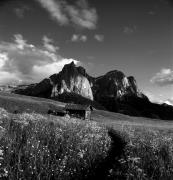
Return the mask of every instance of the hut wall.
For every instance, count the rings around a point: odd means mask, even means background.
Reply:
[[[90,119],[91,117],[91,111],[86,111],[85,114],[85,119]]]
[[[83,110],[67,110],[68,114],[75,117],[81,118],[85,118],[85,111]]]

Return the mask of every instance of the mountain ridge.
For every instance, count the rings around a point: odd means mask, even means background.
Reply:
[[[118,112],[129,115],[136,116],[141,116],[153,118],[164,119],[173,119],[173,108],[155,104],[150,102],[147,96],[142,93],[138,88],[137,83],[134,77],[132,76],[127,77],[124,73],[118,70],[114,70],[110,71],[103,75],[98,77],[93,77],[88,74],[84,68],[80,66],[76,66],[73,61],[69,64],[66,64],[60,72],[52,75],[48,78],[43,79],[42,81],[34,85],[22,89],[18,88],[13,91],[14,93],[32,96],[48,98],[70,103],[89,104],[96,105],[96,107],[103,107],[109,111]],[[169,115],[166,114],[169,113]]]
[[[106,94],[106,90],[108,90],[107,94],[108,96],[112,96],[112,95],[118,98],[125,94],[140,94],[140,93],[137,86],[135,78],[133,76],[127,77],[125,76],[123,72],[116,70],[110,71],[108,72],[104,75],[97,77],[93,77],[87,74],[86,70],[82,67],[80,66],[76,66],[73,61],[69,64],[66,64],[63,69],[59,73],[51,75],[49,78],[46,78],[32,86],[33,87],[29,86],[29,90],[27,93],[27,87],[23,93],[25,93],[29,95],[42,96],[42,94],[44,94],[43,96],[49,97],[55,97],[66,92],[71,93],[75,93],[80,95],[91,100],[94,100],[98,94],[98,93],[95,92],[102,88],[105,92],[103,93]],[[107,81],[104,84],[103,81]],[[106,85],[106,87],[103,86]]]

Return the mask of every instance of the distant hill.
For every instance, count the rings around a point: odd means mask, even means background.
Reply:
[[[111,71],[102,76],[98,77],[93,77],[88,74],[84,68],[80,66],[78,68],[72,61],[72,63],[65,65],[61,72],[54,74],[38,83],[26,86],[19,86],[11,91],[14,93],[21,94],[31,96],[47,98],[56,100],[64,102],[70,102],[82,104],[92,104],[95,108],[100,109],[105,109],[114,112],[116,112],[133,116],[139,116],[152,118],[163,119],[168,119],[173,120],[173,106],[169,106],[161,105],[150,102],[147,96],[140,92],[138,88],[136,80],[133,76],[127,77],[123,72],[116,70]]]

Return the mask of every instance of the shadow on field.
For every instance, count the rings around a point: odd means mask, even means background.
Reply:
[[[110,172],[112,168],[117,169],[117,172],[121,169],[121,165],[119,161],[118,161],[124,154],[125,147],[127,143],[119,133],[113,129],[109,128],[111,129],[108,129],[108,135],[110,136],[111,140],[111,147],[108,152],[107,157],[103,160],[99,162],[96,161],[94,165],[93,163],[94,173],[86,177],[88,178],[85,179],[89,180],[93,180],[97,179],[102,180],[112,180],[111,176],[110,178],[109,175],[109,170]],[[118,178],[118,173],[116,178],[114,175],[113,179]],[[122,178],[122,175],[119,176]]]

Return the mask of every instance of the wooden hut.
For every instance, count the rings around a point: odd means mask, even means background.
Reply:
[[[66,115],[66,111],[59,109],[54,110],[50,109],[48,110],[48,114],[56,116],[65,116]]]
[[[65,107],[66,113],[73,117],[81,118],[85,119],[89,119],[87,120],[91,119],[91,111],[93,111],[93,107],[91,105],[87,105],[71,104],[67,104]]]

